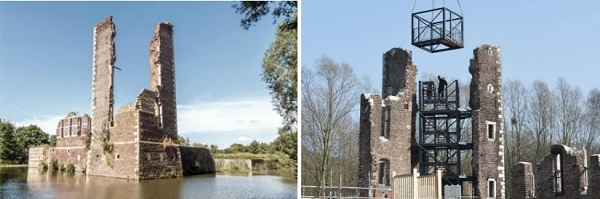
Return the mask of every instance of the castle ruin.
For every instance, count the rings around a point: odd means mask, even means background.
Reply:
[[[205,173],[215,173],[214,160],[208,149],[178,146],[177,117],[175,91],[175,71],[173,37],[173,25],[167,22],[160,23],[155,27],[154,36],[150,44],[150,89],[142,89],[137,96],[135,103],[121,107],[115,115],[113,110],[114,96],[113,98],[115,59],[116,61],[114,38],[117,34],[111,16],[97,24],[94,28],[92,90],[92,114],[91,119],[88,115],[78,116],[73,112],[59,122],[57,130],[57,147],[38,147],[30,149],[29,167],[37,167],[40,161],[48,162],[53,159],[57,160],[59,165],[74,164],[76,171],[85,171],[87,175],[114,177],[138,180],[175,177],[186,175]]]
[[[417,66],[413,63],[411,51],[395,47],[383,55],[383,95],[361,94],[359,149],[359,187],[385,188],[391,186],[391,180],[394,176],[410,174],[414,167],[422,175],[434,174],[438,169],[443,169],[443,183],[447,185],[461,184],[463,195],[472,195],[489,198],[505,198],[504,149],[504,133],[502,105],[501,56],[500,46],[483,45],[476,48],[468,69],[472,76],[470,87],[469,109],[461,108],[458,81],[449,82],[442,95],[438,95],[433,81],[416,82]],[[470,118],[471,128],[470,134],[465,125]],[[380,193],[375,191],[374,196],[378,197]]]

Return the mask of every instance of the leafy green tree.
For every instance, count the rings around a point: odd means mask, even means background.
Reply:
[[[241,25],[244,29],[248,29],[257,22],[264,16],[270,14],[274,16],[274,25],[280,17],[284,19],[278,25],[274,41],[272,42],[263,59],[263,68],[262,79],[266,82],[272,97],[272,102],[275,107],[274,109],[286,120],[284,125],[295,126],[297,119],[297,83],[298,79],[297,60],[297,1],[268,2],[270,1],[253,2],[245,1],[233,6],[238,14],[243,14],[244,18],[241,21]]]
[[[297,131],[290,128],[282,127],[284,128],[280,128],[279,132],[279,136],[273,141],[271,145],[274,150],[282,152],[288,155],[291,159],[296,160],[297,160]]]
[[[239,153],[246,152],[246,147],[244,145],[237,143],[232,144],[228,149],[228,152],[231,153]]]
[[[19,162],[23,163],[28,161],[28,152],[30,147],[36,146],[44,144],[49,144],[49,135],[45,133],[42,129],[35,125],[30,125],[28,126],[18,127],[15,132],[14,138],[16,147],[15,150],[15,157]]]
[[[279,136],[276,140],[272,142],[270,147],[263,147],[256,141],[252,142],[248,147],[254,153],[266,152],[272,150],[283,152],[293,159],[297,161],[297,113],[298,109],[297,104],[297,88],[298,78],[297,55],[297,1],[271,2],[239,2],[239,4],[233,6],[238,14],[243,14],[244,18],[241,21],[241,26],[247,30],[262,18],[270,13],[274,18],[274,25],[280,17],[284,20],[279,22],[277,28],[275,38],[272,42],[263,59],[263,71],[261,75],[262,79],[267,83],[275,110],[281,115],[284,120],[284,124],[279,131]],[[230,153],[239,149],[232,146],[228,150]]]
[[[181,137],[183,136],[178,135],[178,144],[181,146],[188,146],[188,147],[190,146],[190,142],[189,138],[185,137],[187,138]]]
[[[232,6],[236,11],[237,13],[245,15],[241,22],[241,26],[246,30],[262,19],[262,17],[268,15],[270,12],[274,19],[273,24],[276,24],[278,19],[281,17],[284,18],[282,23],[286,29],[297,29],[297,20],[291,16],[297,11],[297,1],[281,1],[277,2],[269,1],[243,1],[238,4]]]
[[[50,135],[49,140],[49,145],[53,147],[56,146],[57,140],[57,136],[53,134],[54,135]]]
[[[199,148],[208,148],[208,146],[204,144],[198,143],[194,143],[193,142],[192,147]]]
[[[15,158],[15,143],[14,136],[15,128],[13,124],[9,122],[1,121],[0,122],[0,161],[10,160],[14,160]]]
[[[267,84],[272,98],[272,102],[275,107],[275,110],[284,118],[285,124],[283,125],[295,126],[297,119],[297,85],[298,79],[297,56],[297,30],[294,29],[290,30],[283,29],[281,23],[276,32],[275,40],[272,42],[263,59],[263,69],[262,78]],[[293,17],[297,17],[295,13]]]
[[[255,154],[257,154],[261,153],[260,147],[260,143],[258,141],[254,140],[246,147],[248,148],[248,152]]]
[[[213,153],[218,153],[219,152],[218,145],[212,144],[211,144],[209,149],[211,149],[209,150]]]

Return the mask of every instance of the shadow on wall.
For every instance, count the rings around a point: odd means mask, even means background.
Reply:
[[[181,158],[182,162],[183,174],[184,176],[191,175],[213,173],[215,173],[215,162],[213,157],[209,150],[205,148],[201,148],[189,147],[180,146]]]

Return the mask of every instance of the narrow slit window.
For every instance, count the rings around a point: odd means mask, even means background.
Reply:
[[[488,141],[494,141],[495,137],[496,128],[496,124],[497,123],[493,122],[486,121],[486,129]]]
[[[555,186],[554,189],[555,195],[559,196],[563,195],[563,182],[562,175],[563,177],[562,168],[562,163],[561,154],[556,154],[554,160],[555,165],[554,166],[554,181]]]
[[[382,124],[381,136],[385,138],[389,138],[390,119],[390,111],[388,107],[384,107],[383,109],[382,116],[382,120],[383,126]]]
[[[496,198],[496,183],[495,179],[488,179],[488,198]]]
[[[387,175],[388,177],[387,168],[388,164],[384,161],[380,161],[382,162],[379,162],[379,184],[386,185],[387,183]]]

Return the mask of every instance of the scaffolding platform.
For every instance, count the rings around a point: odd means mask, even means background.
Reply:
[[[417,145],[412,147],[419,153],[419,172],[423,175],[430,175],[439,168],[444,168],[443,181],[445,185],[452,185],[461,184],[466,181],[473,181],[476,179],[472,171],[468,172],[464,172],[462,162],[466,157],[469,151],[473,149],[472,137],[463,137],[463,135],[468,134],[470,129],[468,120],[473,116],[471,111],[461,107],[460,96],[460,88],[457,81],[452,82],[439,93],[433,81],[426,81],[418,83],[418,132]]]

